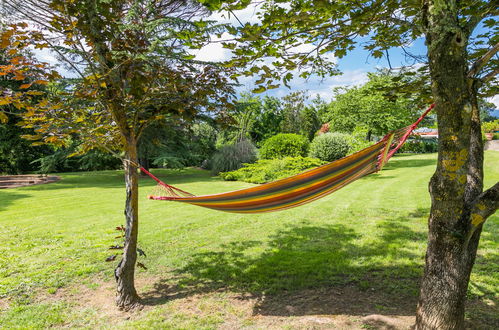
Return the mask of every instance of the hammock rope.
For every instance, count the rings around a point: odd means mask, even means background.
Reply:
[[[412,132],[428,113],[435,107],[433,103],[421,116],[418,120],[411,125],[391,132],[384,137],[377,143],[355,153],[335,161],[280,180],[244,189],[228,192],[207,195],[197,196],[165,183],[141,166],[140,169],[158,183],[161,193],[148,196],[149,199],[182,202],[226,212],[241,213],[259,213],[277,211],[296,207],[313,201],[329,194],[364,176],[380,171],[387,162],[404,143]]]

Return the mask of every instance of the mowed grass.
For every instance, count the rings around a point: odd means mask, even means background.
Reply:
[[[404,315],[414,313],[426,246],[429,205],[428,182],[435,169],[436,154],[425,155],[400,155],[391,160],[382,172],[363,178],[325,198],[295,209],[259,215],[242,215],[219,212],[184,204],[145,199],[155,185],[151,179],[141,178],[139,245],[148,255],[141,260],[149,270],[137,269],[140,293],[149,307],[130,318],[113,318],[94,305],[82,304],[78,297],[84,292],[96,295],[107,287],[104,294],[112,297],[113,268],[116,262],[107,263],[103,260],[112,253],[107,247],[117,244],[115,227],[123,224],[124,186],[122,173],[118,171],[61,174],[62,180],[56,183],[0,191],[0,328],[63,326],[67,327],[192,328],[214,328],[232,322],[229,328],[258,326],[258,316],[283,316],[278,327],[293,327],[293,318],[299,315],[326,314],[366,315],[370,312]],[[499,276],[497,272],[499,217],[497,213],[486,222],[479,248],[479,255],[470,281],[468,319],[483,325],[497,326]],[[221,181],[202,170],[154,170],[164,181],[196,194],[207,194],[243,188],[251,184]],[[487,151],[485,155],[485,185],[490,186],[499,180],[499,152]],[[338,296],[355,303],[335,308],[326,296],[332,292],[346,292],[356,292],[365,300],[355,305],[357,297]],[[243,307],[234,307],[233,294],[257,301],[249,312]],[[289,299],[298,299],[303,302],[298,309]]]

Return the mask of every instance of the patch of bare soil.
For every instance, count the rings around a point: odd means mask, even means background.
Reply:
[[[9,308],[10,304],[7,298],[0,298],[0,311],[1,311],[5,310]]]
[[[260,298],[255,305],[253,313],[271,319],[280,326],[286,325],[290,317],[293,325],[299,328],[330,329],[363,329],[367,328],[378,329],[410,329],[415,320],[414,314],[416,302],[415,298],[407,297],[397,298],[382,291],[374,290],[361,290],[353,285],[340,287],[315,289]]]
[[[80,309],[92,309],[98,312],[99,318],[102,318],[116,321],[134,319],[140,316],[140,311],[135,312],[127,312],[119,310],[115,303],[115,281],[104,281],[100,279],[95,279],[93,283],[92,287],[83,284],[70,286],[59,289],[53,294],[48,294],[38,295],[37,301],[49,302],[52,301],[65,301],[75,305]],[[152,283],[152,279],[144,278],[136,278],[136,287],[139,292],[141,288],[148,286]],[[147,309],[147,306],[144,306],[143,310]]]
[[[236,293],[223,290],[215,290],[202,292],[185,288],[180,288],[157,279],[141,277],[136,280],[136,286],[144,304],[144,309],[131,313],[118,310],[114,302],[114,281],[96,280],[92,289],[84,285],[64,288],[51,295],[40,297],[41,300],[64,300],[74,304],[78,308],[93,308],[97,313],[98,317],[115,323],[139,318],[152,307],[165,305],[165,314],[167,309],[181,315],[185,318],[195,318],[215,316],[222,319],[223,323],[219,325],[219,329],[280,329],[284,328],[303,329],[380,329],[389,330],[410,329],[415,321],[416,298],[400,295],[388,294],[380,290],[362,290],[352,285],[331,288],[313,289],[275,295],[257,295]],[[493,329],[488,318],[476,318],[468,322],[468,329]],[[482,301],[471,301],[467,308],[476,315],[483,315],[478,311],[484,311]],[[495,309],[495,305],[487,308]]]

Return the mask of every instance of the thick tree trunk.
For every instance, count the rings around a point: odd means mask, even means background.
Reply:
[[[428,25],[427,40],[432,82],[432,92],[436,106],[439,134],[439,153],[436,171],[430,182],[430,191],[432,203],[429,225],[428,244],[424,274],[422,279],[416,319],[416,329],[463,329],[466,295],[471,271],[474,263],[481,230],[481,226],[471,235],[471,216],[472,202],[482,191],[482,167],[483,158],[480,144],[476,139],[480,139],[479,120],[475,113],[476,93],[467,76],[468,71],[466,50],[467,40],[459,25],[456,14],[457,8],[455,1],[426,0]]]
[[[134,277],[137,254],[138,224],[138,177],[137,168],[132,164],[137,164],[137,148],[135,140],[130,138],[127,142],[126,160],[124,162],[126,190],[125,215],[126,221],[126,227],[125,240],[122,259],[117,266],[115,270],[115,277],[117,284],[117,288],[116,303],[119,308],[125,310],[129,310],[140,306],[140,301],[134,285]]]
[[[475,260],[481,229],[476,230],[466,247],[461,237],[454,237],[445,227],[435,228],[439,224],[437,219],[431,219],[429,241],[426,258],[426,265],[421,287],[417,311],[416,329],[463,329],[466,295],[471,271]]]

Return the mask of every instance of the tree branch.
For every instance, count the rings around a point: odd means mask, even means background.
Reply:
[[[486,75],[480,80],[484,83],[485,83],[489,81],[499,74],[499,68],[497,68]]]
[[[469,72],[468,73],[468,78],[476,78],[476,77],[480,72],[480,71],[487,63],[499,50],[499,43],[495,45],[490,49],[479,59],[473,63]]]
[[[485,222],[487,218],[496,212],[499,207],[499,181],[496,184],[479,195],[474,201],[472,206],[471,219],[473,227],[476,227]]]

